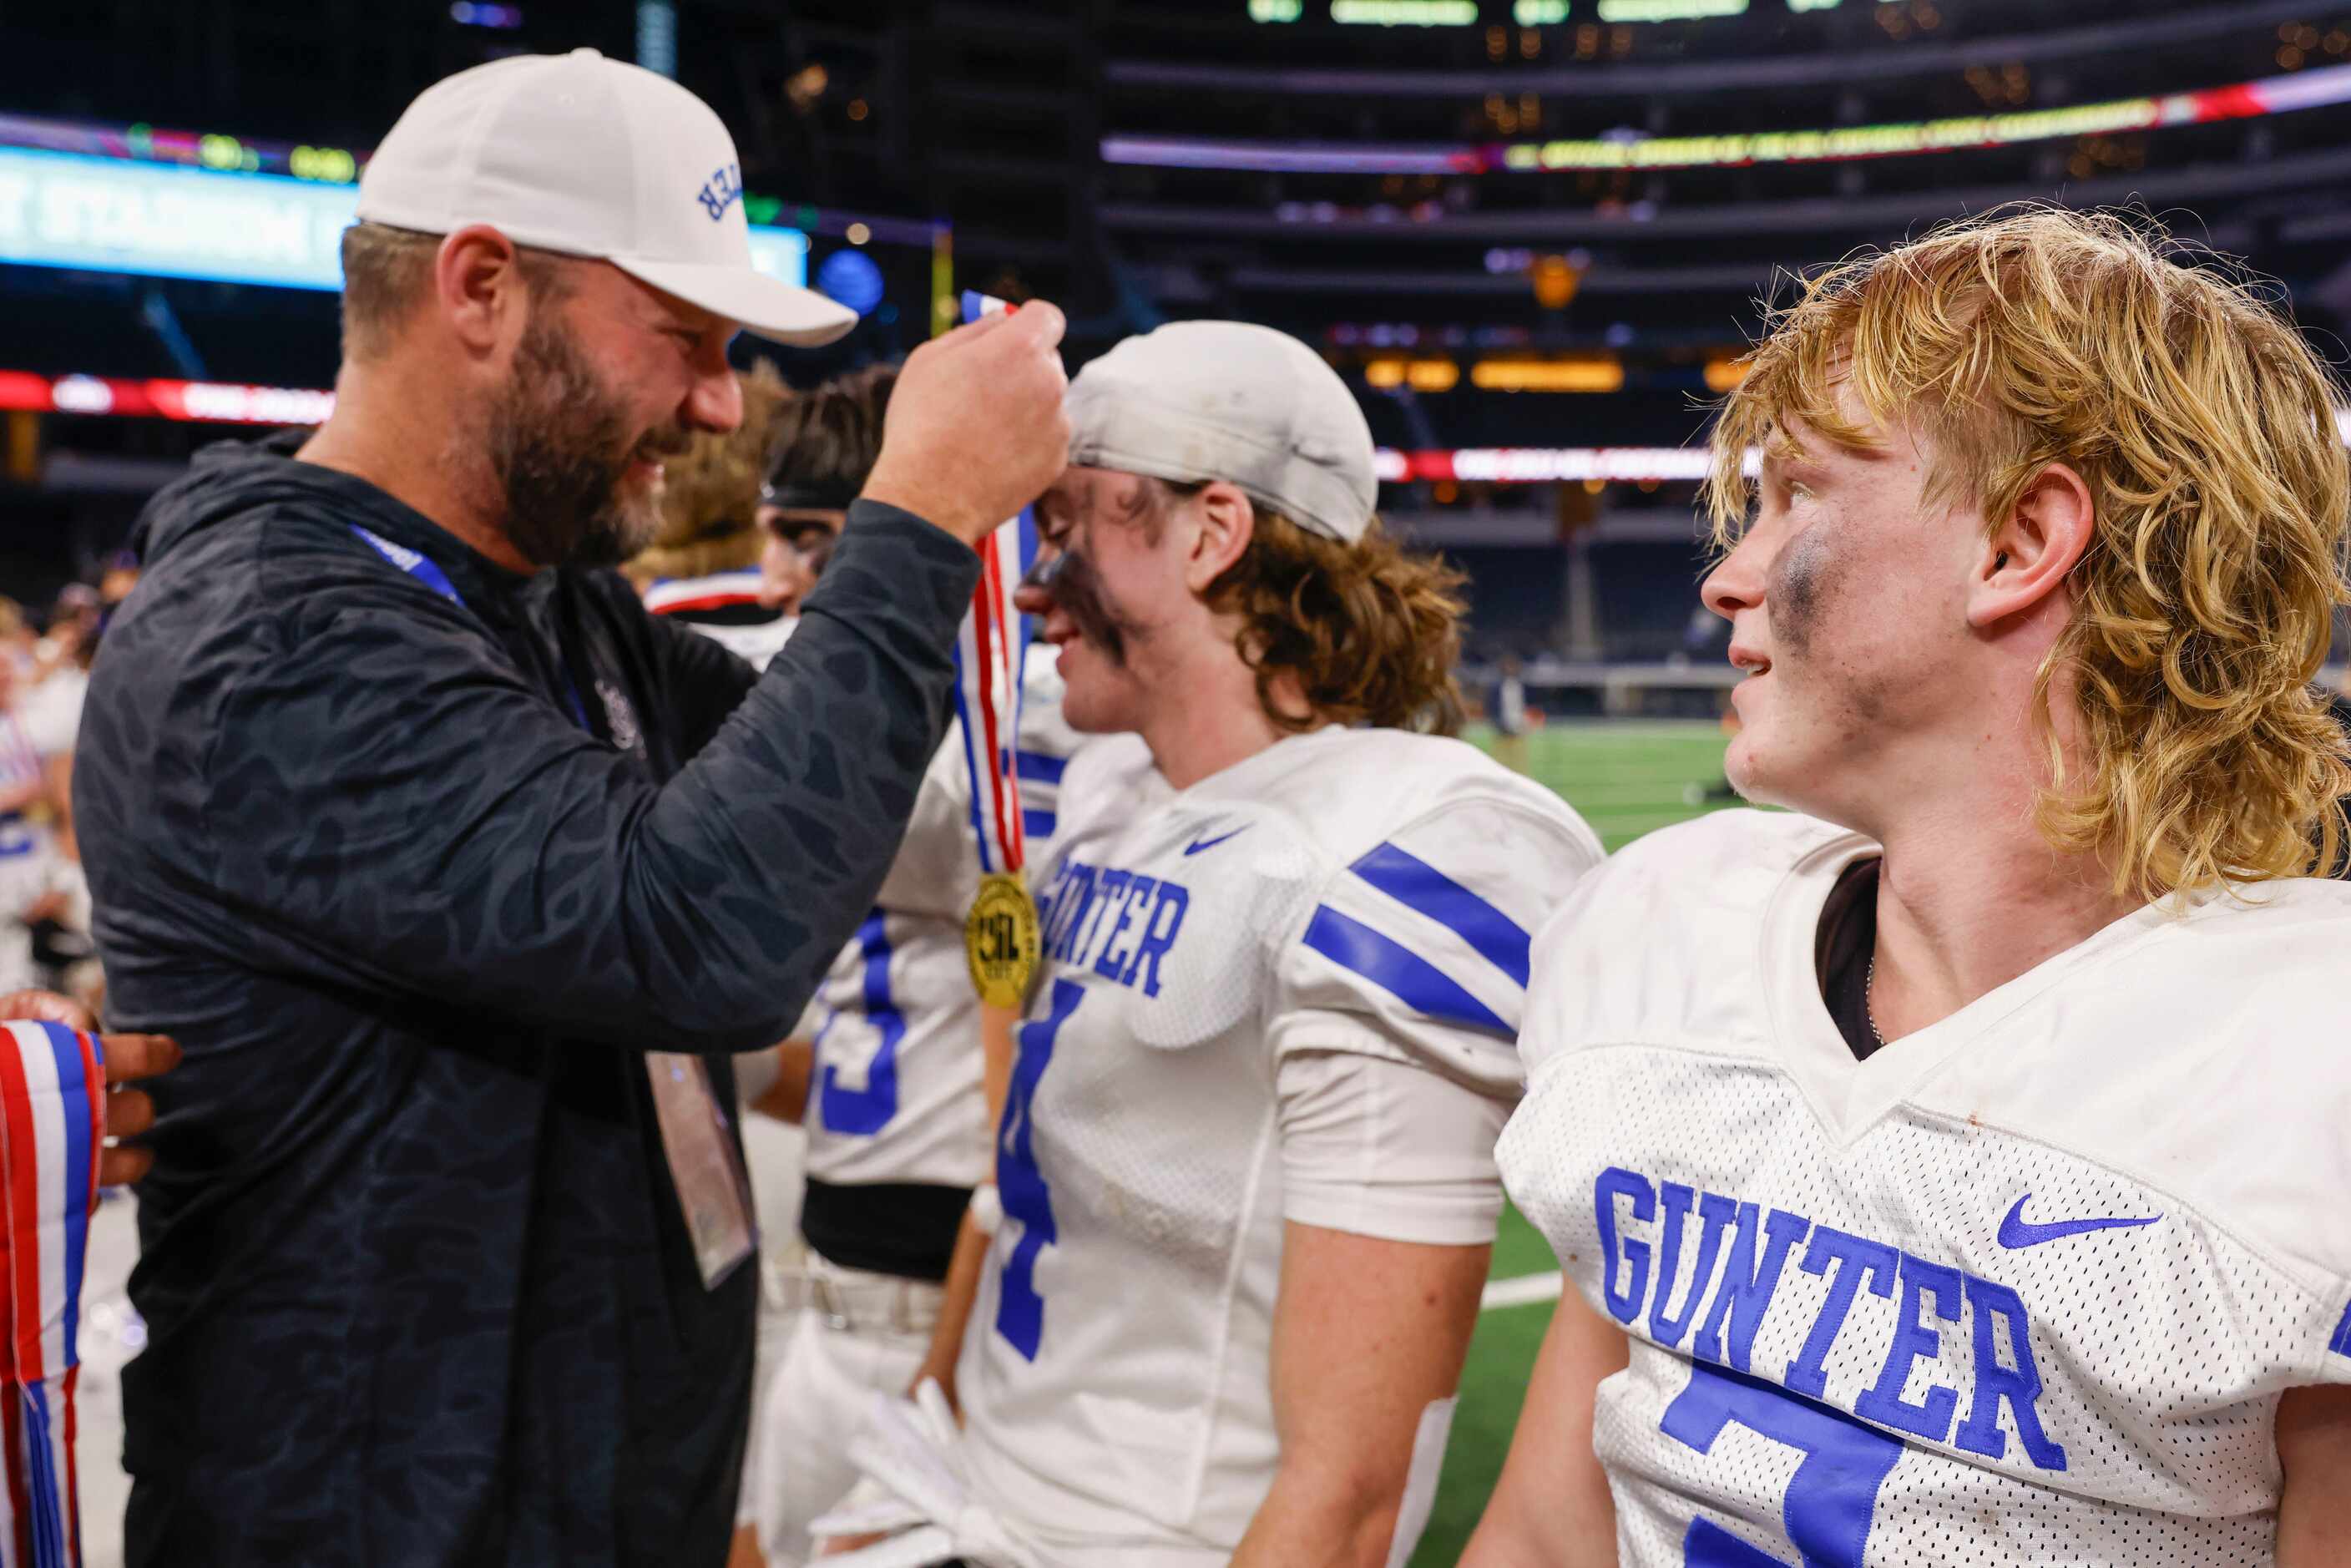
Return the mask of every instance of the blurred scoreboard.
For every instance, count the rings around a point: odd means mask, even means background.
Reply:
[[[235,138],[0,116],[0,263],[311,290],[340,290],[339,235],[354,219],[361,160],[346,150],[246,141]],[[902,354],[952,315],[954,296],[950,230],[942,223],[837,213],[751,194],[746,200],[754,266],[784,281],[818,288],[859,312],[860,324],[844,344],[811,354],[789,356],[788,373],[799,382],[868,360]]]

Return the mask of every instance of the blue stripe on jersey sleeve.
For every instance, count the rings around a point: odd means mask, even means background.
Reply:
[[[2351,1303],[2346,1303],[2345,1312],[2330,1343],[2329,1349],[2335,1354],[2351,1358]]]
[[[1068,764],[1065,758],[1022,748],[1016,753],[1019,771],[1024,781],[1033,779],[1041,782],[1057,785],[1061,783]]]
[[[1351,870],[1359,877],[1401,903],[1450,928],[1523,988],[1529,984],[1531,935],[1490,903],[1393,843],[1384,842],[1353,862]]]
[[[1028,838],[1049,839],[1053,836],[1057,827],[1057,812],[1031,807],[1023,809],[1024,833]]]
[[[1326,905],[1319,906],[1302,938],[1305,945],[1393,994],[1416,1010],[1438,1021],[1494,1031],[1510,1038],[1516,1032],[1490,1009],[1429,963],[1381,933]]]

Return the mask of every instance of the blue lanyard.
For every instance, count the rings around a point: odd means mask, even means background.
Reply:
[[[387,560],[462,610],[468,607],[443,568],[421,553],[389,540],[357,524],[350,524],[351,530]],[[593,732],[567,661],[563,659],[566,696],[575,721],[581,729]]]
[[[396,544],[357,524],[351,524],[351,530],[396,567],[423,583],[439,595],[462,608],[465,608],[463,599],[444,571],[434,562],[419,552]]]

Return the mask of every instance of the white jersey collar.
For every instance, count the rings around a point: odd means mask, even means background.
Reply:
[[[1858,833],[1845,833],[1805,853],[1782,879],[1766,906],[1760,936],[1766,1022],[1804,1096],[1836,1146],[1846,1146],[1863,1136],[1894,1107],[1910,1097],[1962,1048],[2001,1049],[1993,1034],[2003,1021],[2077,972],[2179,920],[2187,911],[2163,903],[2146,904],[1978,998],[1937,1023],[1891,1042],[1865,1060],[1856,1060],[1823,997],[1814,963],[1818,928],[1826,902],[1842,873],[1858,861],[1884,852],[1878,844]],[[2190,900],[2189,910],[2208,900]]]

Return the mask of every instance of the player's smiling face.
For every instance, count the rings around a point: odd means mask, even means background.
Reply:
[[[1035,506],[1041,543],[1039,569],[1019,593],[1021,609],[1043,616],[1042,636],[1061,651],[1057,668],[1067,685],[1061,710],[1070,726],[1084,734],[1142,730],[1157,703],[1181,696],[1167,690],[1177,656],[1178,625],[1200,616],[1186,585],[1179,536],[1146,479],[1099,468],[1071,467]]]
[[[1869,449],[1849,450],[1792,425],[1783,448],[1767,454],[1753,523],[1703,585],[1705,602],[1734,626],[1729,658],[1744,674],[1732,700],[1741,727],[1725,758],[1729,781],[1750,800],[1784,805],[1869,831],[1879,790],[1911,788],[1905,771],[1918,762],[1905,739],[1943,727],[1966,699],[1968,573],[1983,538],[1980,522],[1964,509],[1927,498],[1928,455],[1910,432],[1892,432]]]

